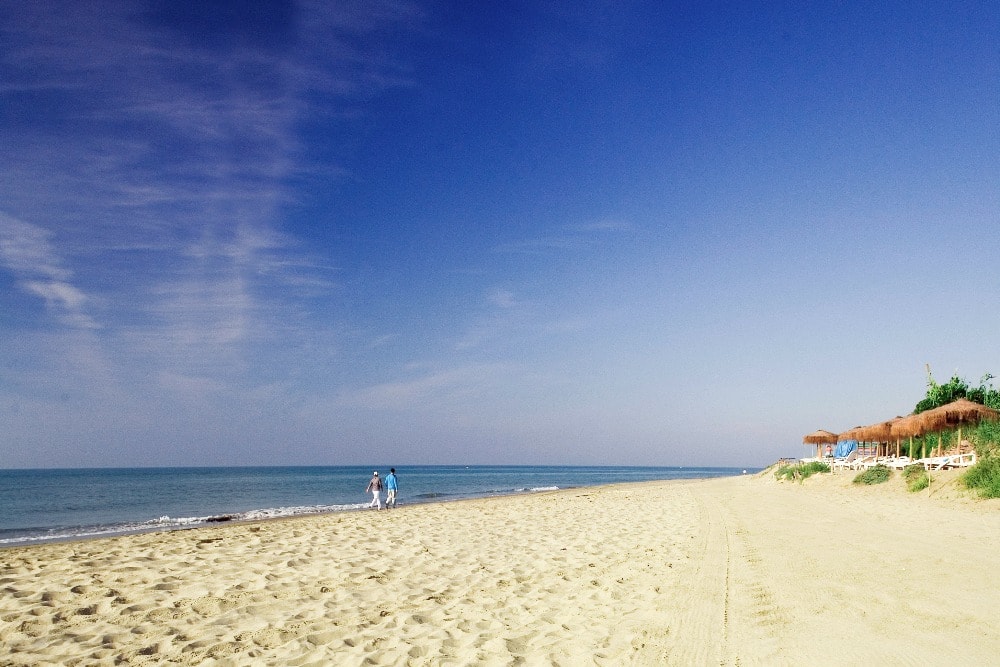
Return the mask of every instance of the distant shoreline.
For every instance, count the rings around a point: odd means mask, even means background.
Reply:
[[[372,498],[362,490],[372,471],[368,466],[291,466],[285,467],[101,469],[77,469],[0,473],[0,502],[9,510],[0,520],[0,548],[37,543],[99,538],[161,530],[173,530],[220,523],[250,521],[282,517],[357,511],[366,508]],[[538,466],[423,466],[401,469],[400,506],[450,501],[466,498],[512,495],[619,482],[738,474],[740,470],[729,468]]]

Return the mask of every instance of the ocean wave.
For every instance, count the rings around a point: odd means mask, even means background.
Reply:
[[[80,539],[108,537],[141,532],[152,530],[146,523],[83,527],[60,527],[28,532],[13,536],[0,538],[0,546],[12,546],[51,542],[69,541]]]
[[[5,511],[0,518],[0,547],[108,537],[118,535],[183,529],[227,523],[259,521],[303,515],[365,510],[371,497],[360,490],[372,467],[250,468],[184,468],[0,471],[0,499]],[[731,469],[523,466],[417,466],[401,477],[400,505],[413,505],[542,492],[620,482],[734,475],[741,470]],[[96,484],[106,490],[99,504],[94,502],[93,490]]]
[[[0,537],[0,546],[14,546],[92,538],[109,537],[162,530],[177,530],[208,525],[216,523],[261,521],[271,519],[357,510],[367,507],[367,504],[354,504],[268,508],[228,514],[184,517],[173,517],[165,515],[142,522],[127,522],[103,525],[25,529],[4,531],[9,535]]]

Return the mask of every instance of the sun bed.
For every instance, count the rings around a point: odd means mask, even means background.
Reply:
[[[878,464],[878,457],[871,455],[867,455],[856,459],[849,465],[850,469],[855,470],[865,470]]]
[[[853,462],[857,459],[858,453],[856,449],[850,452],[846,457],[839,458],[835,458],[832,464],[832,470],[843,470],[850,469]]]
[[[907,456],[901,456],[899,457],[893,457],[884,462],[884,465],[897,470],[900,470],[916,462],[912,460]]]
[[[955,467],[968,467],[974,465],[976,462],[976,455],[975,451],[970,451],[952,456],[949,465]]]
[[[930,457],[922,459],[916,462],[923,464],[926,470],[936,471],[958,467],[968,467],[975,464],[976,460],[976,453],[975,455],[975,451],[936,457]]]

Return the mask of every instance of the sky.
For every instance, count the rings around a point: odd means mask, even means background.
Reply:
[[[575,0],[481,3],[417,0],[206,2],[183,0],[13,0],[0,6],[0,467],[425,464],[766,466],[781,456],[807,456],[802,436],[819,428],[838,432],[909,413],[925,393],[928,364],[937,381],[1000,372],[1000,236],[1000,4],[984,2],[746,3]]]

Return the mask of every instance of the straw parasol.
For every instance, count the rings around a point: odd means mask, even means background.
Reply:
[[[838,435],[829,431],[823,430],[818,430],[803,437],[803,444],[835,444],[838,440]]]
[[[909,451],[911,458],[913,455],[913,437],[924,435],[925,431],[920,414],[912,414],[907,416],[898,418],[891,423],[890,430],[890,434],[897,439],[897,454],[899,449],[899,439],[905,438],[909,438]]]
[[[889,429],[888,422],[881,422],[863,427],[859,429],[858,439],[867,442],[884,442],[888,441],[889,435]]]
[[[845,440],[860,440],[860,435],[865,427],[861,426],[857,426],[839,434],[838,439],[842,441]]]
[[[888,443],[891,438],[890,426],[892,420],[885,422],[879,422],[874,424],[863,426],[857,426],[839,435],[840,440],[856,440],[862,443]]]
[[[926,432],[924,428],[923,421],[920,414],[913,414],[900,418],[892,423],[890,430],[892,436],[900,438],[913,437],[922,435]]]
[[[877,443],[888,443],[892,441],[893,437],[892,428],[893,424],[902,419],[902,417],[896,417],[892,419],[867,426],[860,429],[859,439],[866,442]],[[898,439],[897,441],[897,451],[898,449]]]
[[[938,431],[968,423],[973,424],[986,420],[1000,420],[1000,412],[966,399],[962,398],[947,404],[918,414],[925,432]]]
[[[817,458],[821,455],[820,450],[822,444],[836,444],[838,440],[838,435],[829,431],[823,430],[817,430],[803,437],[803,444],[815,444],[817,448]]]
[[[919,420],[924,433],[933,432],[940,432],[952,427],[958,426],[958,444],[962,441],[961,431],[964,424],[975,424],[981,421],[995,421],[1000,420],[1000,412],[964,398],[961,398],[947,404],[915,415]],[[939,436],[939,452],[943,446]]]

